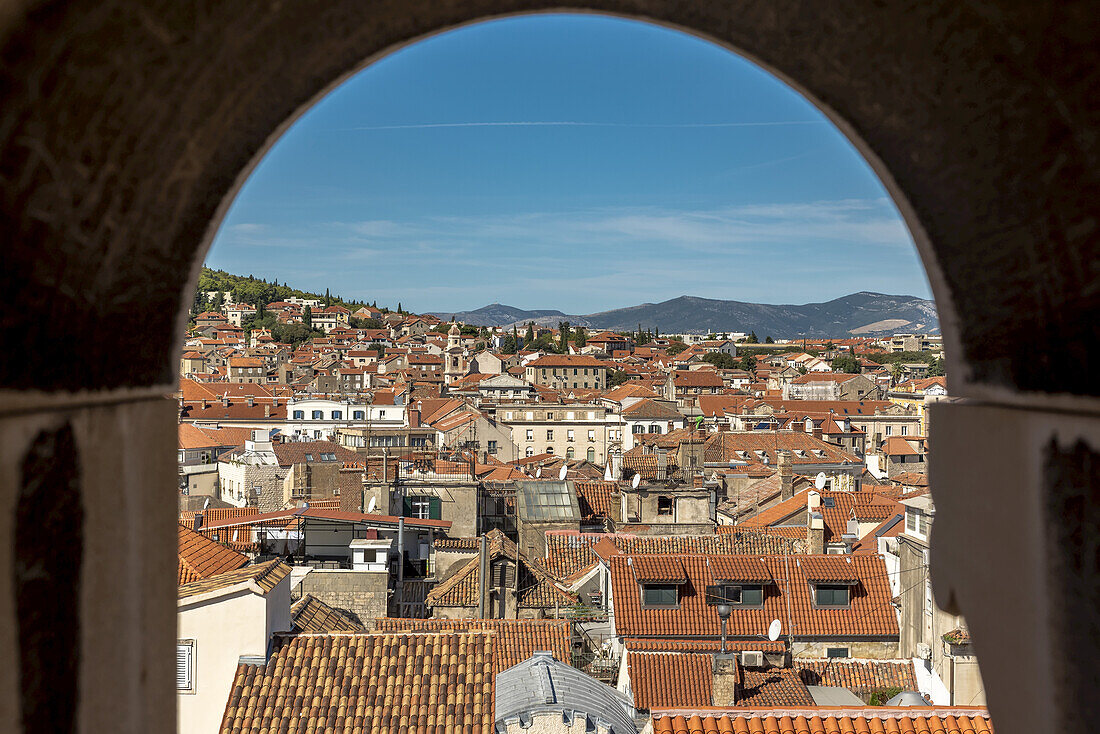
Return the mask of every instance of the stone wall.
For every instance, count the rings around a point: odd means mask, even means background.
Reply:
[[[792,647],[793,658],[826,658],[828,648],[848,648],[850,658],[869,659],[897,659],[902,657],[898,641],[856,641],[836,640],[834,641],[795,641]]]
[[[348,612],[353,615],[369,629],[373,628],[375,618],[388,616],[388,573],[344,570],[317,569],[312,571],[303,578],[298,588],[302,595],[311,594],[332,607]]]

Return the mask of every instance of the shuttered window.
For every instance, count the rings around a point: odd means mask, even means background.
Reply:
[[[193,691],[194,687],[194,640],[182,641],[177,643],[177,689],[181,691]]]

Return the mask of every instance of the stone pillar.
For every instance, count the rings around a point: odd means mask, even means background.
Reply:
[[[13,591],[0,597],[0,658],[9,663],[0,667],[0,731],[173,731],[175,720],[174,671],[176,552],[176,403],[159,395],[110,394],[50,396],[6,393],[0,403],[0,534],[0,587]]]

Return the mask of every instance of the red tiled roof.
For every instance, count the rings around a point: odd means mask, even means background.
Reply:
[[[801,564],[804,576],[811,582],[857,583],[861,575],[850,555],[825,555],[823,556],[806,556],[796,559],[796,563]]]
[[[195,532],[181,524],[178,529],[178,585],[182,585],[240,568],[249,562],[249,558]]]
[[[492,632],[443,632],[439,633],[308,634],[277,637],[267,665],[238,665],[221,725],[222,734],[243,734],[247,732],[307,732],[350,731],[422,734],[447,731],[490,734],[494,719],[494,649]]]
[[[599,518],[617,519],[616,506],[619,500],[619,491],[617,482],[597,481],[582,481],[578,480],[574,484],[582,519],[587,521]]]
[[[566,661],[571,660],[571,649],[572,623],[567,620],[542,620],[526,619],[510,620],[488,619],[426,619],[380,618],[376,620],[376,630],[390,632],[471,632],[488,630],[493,632],[494,664],[494,675],[528,659],[536,651],[551,651],[556,659]]]
[[[627,653],[628,673],[636,709],[647,709],[677,707],[706,707],[712,704],[713,684],[712,657],[708,654],[653,652],[640,652],[631,649]]]
[[[790,619],[790,626],[784,624],[784,633],[796,637],[842,638],[856,636],[896,638],[899,634],[896,616],[890,603],[891,595],[885,564],[880,555],[844,556],[803,556],[766,556],[761,559],[777,583],[765,586],[763,609],[734,608],[729,623],[730,637],[760,637],[774,618]],[[720,633],[719,619],[713,608],[707,605],[704,597],[705,587],[716,583],[710,563],[712,555],[677,555],[689,579],[681,585],[678,608],[643,609],[641,605],[640,592],[630,564],[640,556],[623,555],[610,557],[611,574],[616,615],[616,630],[620,636],[687,637],[717,637]],[[839,559],[858,578],[848,608],[815,608],[806,567],[818,569],[817,559]],[[823,560],[822,565],[832,564],[832,560]]]
[[[898,688],[909,691],[919,690],[913,664],[910,660],[864,660],[858,661],[848,660],[794,659],[793,664],[804,684],[809,685],[842,687],[850,690],[858,696],[866,697],[875,692],[891,688]]]
[[[639,555],[633,558],[631,565],[636,581],[640,583],[658,582],[683,583],[687,582],[687,575],[679,558],[664,556]]]
[[[941,734],[993,734],[993,727],[985,708],[923,707],[884,708],[880,707],[851,708],[841,707],[818,707],[742,710],[693,708],[688,710],[663,710],[653,712],[653,734],[699,734],[715,732],[735,734],[860,734],[867,732],[896,732],[903,734],[922,732]]]
[[[735,705],[749,707],[799,706],[814,706],[815,702],[796,670],[789,668],[752,669],[738,665],[738,681],[735,701],[729,703]]]

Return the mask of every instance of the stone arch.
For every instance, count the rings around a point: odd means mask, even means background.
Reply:
[[[381,54],[441,30],[508,14],[567,9],[544,0],[281,3],[143,3],[136,0],[15,1],[0,12],[0,228],[4,250],[0,286],[8,304],[0,318],[7,358],[0,362],[0,439],[18,456],[49,415],[77,420],[76,449],[88,464],[80,479],[88,515],[83,563],[107,562],[111,539],[120,541],[119,574],[91,576],[82,593],[82,629],[93,629],[106,608],[121,608],[137,626],[124,652],[111,649],[117,628],[83,646],[80,665],[94,674],[110,659],[114,696],[98,695],[96,677],[84,674],[78,719],[87,730],[169,730],[172,708],[161,705],[169,684],[173,608],[162,599],[171,559],[156,539],[171,536],[171,502],[136,494],[149,486],[171,487],[172,412],[159,397],[173,383],[182,304],[220,214],[261,153],[311,101]],[[1098,335],[1100,261],[1095,243],[1100,192],[1095,103],[1100,33],[1090,2],[1024,5],[992,0],[964,4],[943,0],[903,6],[865,0],[833,4],[810,0],[745,0],[687,4],[673,0],[584,0],[568,8],[642,19],[684,30],[748,56],[804,93],[838,125],[877,171],[910,225],[932,282],[948,343],[952,393],[985,403],[937,408],[939,465],[970,466],[974,454],[986,461],[979,477],[932,474],[944,518],[936,525],[937,549],[937,596],[963,605],[974,626],[976,645],[993,673],[988,697],[1002,732],[1075,727],[1057,693],[1094,663],[1069,654],[1053,659],[1068,638],[1051,620],[1049,595],[1083,585],[1064,576],[1081,564],[1045,565],[1044,541],[1058,503],[1040,501],[1094,475],[1062,465],[1044,470],[1047,444],[1100,446],[1100,390],[1088,366]],[[0,671],[0,728],[13,729],[18,686],[10,671]],[[1005,576],[988,570],[1003,562],[1041,594],[1030,600],[1005,594]],[[994,528],[966,527],[967,513],[987,513],[1010,496],[1017,512],[997,514]],[[4,468],[0,520],[9,526],[17,482]],[[134,497],[126,513],[106,517],[95,508],[121,494]],[[10,590],[0,595],[0,629],[14,629]],[[1034,681],[1014,674],[1021,658],[1036,661]],[[140,442],[124,449],[103,444],[107,434]],[[11,634],[0,637],[0,656],[14,658]],[[1024,640],[1004,623],[1008,615],[1032,635]],[[1085,587],[1100,573],[1087,566]]]

